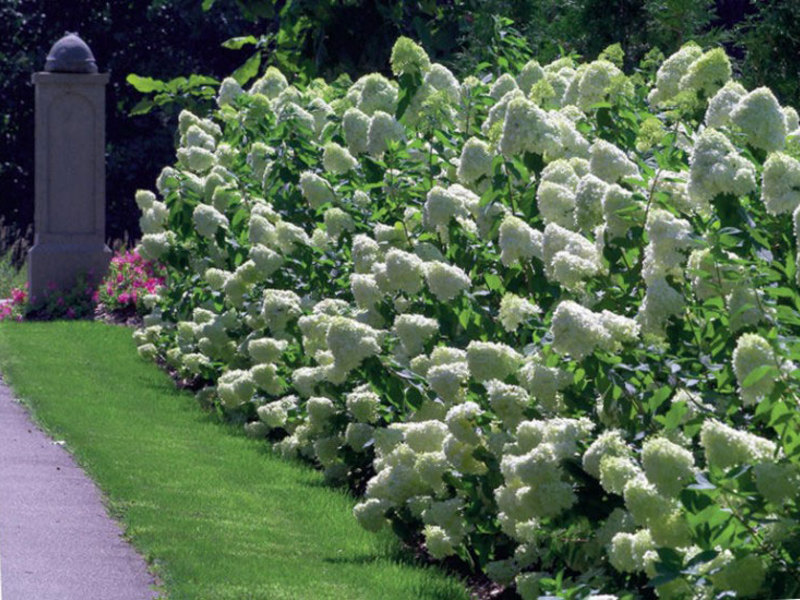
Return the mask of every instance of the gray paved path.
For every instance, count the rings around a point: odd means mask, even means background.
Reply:
[[[123,538],[120,526],[108,517],[99,491],[66,450],[54,442],[31,421],[26,410],[18,403],[0,378],[0,600],[150,600],[158,596],[153,590],[154,581],[143,560]]]

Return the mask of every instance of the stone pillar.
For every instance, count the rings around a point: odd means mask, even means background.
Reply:
[[[35,239],[28,256],[29,291],[32,304],[44,298],[45,291],[55,286],[62,291],[72,288],[79,274],[89,275],[96,283],[106,272],[112,253],[105,243],[105,87],[109,80],[109,74],[99,74],[91,49],[75,34],[67,34],[52,47],[43,72],[34,73],[32,79],[35,86]]]

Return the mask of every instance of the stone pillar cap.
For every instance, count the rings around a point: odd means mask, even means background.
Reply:
[[[86,43],[75,33],[68,32],[65,36],[58,40],[52,47],[47,57],[45,68],[45,72],[91,73],[98,73],[98,68],[92,52]]]

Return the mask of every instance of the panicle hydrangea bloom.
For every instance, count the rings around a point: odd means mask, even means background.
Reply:
[[[387,252],[385,263],[389,289],[396,291],[402,291],[409,295],[417,294],[422,288],[422,277],[424,273],[423,262],[419,257],[414,254],[393,248]]]
[[[638,177],[639,173],[638,168],[625,154],[623,151],[614,145],[602,139],[597,139],[592,145],[590,149],[590,165],[591,173],[603,180],[609,183],[614,183],[623,178],[628,177]]]
[[[545,223],[553,223],[569,229],[575,229],[575,221],[574,212],[576,199],[574,190],[564,185],[543,179],[538,187],[536,197],[540,215]]]
[[[344,232],[350,232],[354,231],[355,227],[354,221],[350,215],[341,209],[334,207],[326,210],[323,217],[327,233],[330,238],[334,240],[338,239]]]
[[[493,155],[489,146],[486,142],[474,137],[470,137],[464,145],[461,154],[457,174],[459,181],[467,185],[472,184],[482,177],[486,177],[490,176],[493,159]]]
[[[262,77],[254,82],[249,91],[250,95],[261,94],[271,99],[275,98],[289,86],[287,79],[280,70],[273,66],[269,66]]]
[[[558,127],[552,122],[547,113],[533,103],[524,98],[518,97],[511,100],[507,106],[499,148],[504,156],[513,157],[527,151],[538,155],[557,154],[561,149],[561,144]]]
[[[603,315],[594,312],[570,300],[563,300],[557,307],[552,318],[551,329],[553,337],[553,349],[560,354],[569,354],[574,360],[580,360],[593,352],[595,347],[610,349],[614,347],[614,339],[611,332],[606,328]]]
[[[647,565],[646,555],[656,549],[650,533],[648,529],[641,529],[634,534],[623,532],[617,533],[612,540],[608,552],[609,561],[614,568],[623,573],[633,573],[644,571]]]
[[[732,122],[740,128],[746,135],[750,144],[767,151],[775,151],[784,148],[787,134],[786,119],[777,100],[770,89],[765,87],[760,87],[742,97],[732,111],[730,117]]]
[[[631,192],[616,184],[612,184],[607,188],[602,200],[602,205],[605,222],[605,230],[611,238],[624,237],[632,226],[641,222],[644,211],[644,205],[633,197]]]
[[[368,384],[363,384],[346,395],[346,407],[357,423],[375,424],[380,417],[379,411],[380,407],[380,399],[378,395],[372,391]]]
[[[590,110],[592,106],[605,100],[615,80],[624,79],[624,74],[612,63],[606,60],[596,60],[586,66],[579,78],[577,87],[578,99],[577,105],[584,111]]]
[[[346,317],[336,316],[331,319],[331,323],[326,336],[328,346],[335,359],[335,368],[340,372],[347,372],[359,366],[363,360],[380,352],[380,332],[367,325]]]
[[[574,378],[570,372],[554,367],[548,367],[541,363],[538,356],[534,355],[526,358],[517,375],[520,382],[527,390],[533,396],[548,410],[556,410],[559,400],[559,392],[571,384]]]
[[[618,456],[610,455],[601,458],[599,467],[600,473],[600,482],[603,489],[610,493],[623,495],[626,486],[629,482],[642,474],[641,470],[635,462],[630,458],[626,456]]]
[[[331,203],[335,202],[336,197],[329,183],[324,179],[315,173],[308,171],[304,171],[300,177],[300,186],[303,196],[312,208],[316,209],[327,203]]]
[[[355,273],[368,273],[372,270],[372,266],[377,262],[380,252],[379,244],[371,238],[363,234],[356,234],[353,238],[351,253]]]
[[[287,340],[280,340],[272,338],[253,338],[247,344],[247,352],[255,364],[274,363],[278,362],[281,358],[288,345]]]
[[[430,60],[424,49],[418,44],[407,37],[402,36],[397,39],[391,51],[390,61],[392,72],[397,78],[405,74],[412,75],[422,75],[430,69]]]
[[[467,347],[466,356],[470,372],[475,381],[486,381],[492,379],[498,379],[502,380],[517,370],[522,358],[514,349],[504,344],[489,342],[483,342],[472,340]]]
[[[467,363],[463,360],[430,365],[425,375],[429,386],[440,398],[446,402],[456,402],[460,400],[463,393],[463,386],[469,378],[470,372]]]
[[[470,287],[471,281],[469,277],[463,270],[456,266],[439,261],[424,262],[424,271],[425,277],[428,287],[433,295],[441,302],[448,302],[456,297],[463,291]]]
[[[235,103],[236,98],[244,93],[239,83],[231,77],[225,77],[220,86],[217,98],[217,102],[218,106],[223,107],[223,106]]]
[[[776,450],[775,444],[769,440],[747,432],[734,429],[715,419],[705,419],[700,434],[700,442],[705,451],[706,461],[708,465],[724,469],[743,464],[763,462],[772,460]]]
[[[752,163],[740,155],[725,135],[715,129],[707,128],[696,139],[690,158],[690,175],[688,185],[688,193],[697,201],[709,201],[719,194],[733,194],[740,197],[756,189],[755,168]]]
[[[265,289],[263,295],[263,300],[261,314],[270,329],[277,334],[283,333],[287,324],[293,319],[299,317],[302,313],[300,296],[289,290],[271,289]]]
[[[481,408],[476,402],[468,401],[454,406],[449,409],[444,420],[450,433],[460,441],[464,443],[477,446],[481,443],[481,436],[477,430],[476,419],[484,413]]]
[[[448,225],[451,219],[467,216],[467,210],[459,196],[450,192],[450,190],[437,185],[432,188],[428,193],[423,209],[423,223],[426,228],[437,231],[445,237]]]
[[[577,186],[575,194],[575,202],[574,219],[576,227],[582,231],[591,231],[597,226],[603,223],[603,198],[609,187],[608,183],[590,173],[581,178]]]
[[[775,383],[777,367],[776,357],[769,343],[759,335],[751,333],[745,333],[738,338],[732,359],[733,367],[737,380],[739,393],[744,406],[750,406],[757,403],[771,392]],[[763,375],[747,385],[745,383],[751,374],[762,369],[767,369]]]
[[[519,218],[508,214],[503,220],[499,229],[499,244],[501,251],[501,261],[504,266],[509,266],[517,261],[529,261],[532,257],[542,257],[542,233],[532,228]]]
[[[380,530],[385,526],[389,524],[386,514],[391,507],[391,503],[387,500],[376,498],[367,498],[354,506],[353,513],[358,523],[367,531],[376,532]]]
[[[152,201],[148,207],[142,210],[142,215],[139,221],[140,227],[143,233],[155,234],[164,231],[169,215],[169,210],[164,203],[157,201]],[[137,191],[137,196],[141,195]]]
[[[533,85],[544,77],[544,70],[537,61],[532,59],[525,64],[517,77],[517,84],[524,94],[528,95]]]
[[[524,417],[524,411],[530,404],[530,397],[524,388],[514,385],[506,384],[497,379],[489,379],[483,383],[488,393],[490,405],[495,413],[509,430],[515,430]]]
[[[276,242],[276,238],[275,227],[268,219],[261,215],[257,214],[251,214],[249,225],[248,236],[251,243],[267,246],[273,246]]]
[[[216,142],[213,136],[208,133],[198,125],[191,125],[187,130],[183,137],[184,145],[187,147],[192,147],[203,148],[212,152],[216,149]]]
[[[349,150],[352,155],[358,155],[366,152],[368,147],[368,134],[371,121],[370,117],[358,109],[350,107],[343,115],[342,124],[345,139]]]
[[[661,494],[670,497],[676,497],[684,486],[694,481],[694,459],[690,451],[662,437],[648,439],[643,445],[642,462],[648,480],[653,483]]]
[[[405,130],[402,124],[397,121],[392,115],[382,111],[376,111],[370,122],[368,133],[367,149],[370,154],[377,157],[381,156],[386,150],[390,141],[394,141],[399,142],[405,140]]]
[[[588,473],[598,479],[600,478],[600,465],[602,460],[607,457],[626,457],[631,453],[619,430],[613,429],[603,432],[587,449],[582,458],[583,469]]]
[[[260,275],[264,278],[268,278],[282,266],[283,262],[283,258],[280,254],[261,244],[256,244],[251,247],[249,255]]]
[[[690,42],[682,47],[663,62],[656,73],[656,85],[647,97],[651,105],[657,105],[667,102],[679,93],[681,80],[688,70],[689,66],[702,55],[702,49],[695,42]]]
[[[146,260],[157,260],[167,252],[171,245],[175,243],[175,236],[174,232],[168,231],[152,234],[144,234],[137,249],[141,256]]]
[[[232,274],[221,269],[214,268],[210,268],[205,271],[204,276],[209,285],[213,290],[220,291]]]
[[[279,396],[284,390],[283,382],[278,377],[277,367],[273,364],[266,363],[253,366],[250,370],[251,375],[255,384],[261,389],[273,396]]]
[[[674,269],[681,266],[685,259],[683,251],[689,247],[691,243],[690,235],[693,231],[689,222],[675,217],[672,213],[660,208],[653,208],[649,212],[645,228],[650,242],[646,247],[642,270],[645,282],[649,283],[672,273]]]
[[[296,245],[308,245],[310,241],[309,237],[302,228],[286,221],[281,220],[276,225],[275,229],[277,249],[286,254],[289,254],[294,251]]]
[[[255,392],[255,384],[249,371],[245,370],[230,370],[221,375],[217,383],[217,393],[221,402],[226,408],[233,409],[238,407],[249,401]]]
[[[547,276],[551,279],[560,283],[567,289],[575,289],[585,279],[597,274],[601,269],[600,257],[594,244],[579,234],[564,228],[554,223],[549,223],[544,230],[542,249],[542,256]]]
[[[355,301],[359,308],[367,310],[373,309],[382,299],[383,295],[373,275],[366,274],[352,273],[350,277],[351,290]]]
[[[706,99],[711,98],[730,78],[732,74],[730,59],[722,48],[714,48],[704,53],[691,63],[685,74],[681,78],[679,84],[681,91],[688,90],[703,94]]]
[[[795,464],[783,463],[764,462],[753,466],[756,479],[756,486],[759,492],[770,502],[779,506],[792,499],[797,499],[800,492],[800,470]]]
[[[192,214],[192,220],[198,233],[204,237],[209,238],[213,238],[219,228],[228,229],[228,218],[212,206],[205,204],[198,204],[195,208]]]
[[[348,150],[335,142],[329,142],[325,144],[323,152],[323,165],[326,171],[337,174],[344,174],[350,171],[356,167],[358,163]]]
[[[496,101],[498,101],[509,92],[519,89],[516,81],[513,76],[508,73],[504,73],[493,83],[489,91],[489,95]]]
[[[413,357],[422,353],[424,344],[439,331],[439,325],[438,321],[418,314],[402,314],[395,317],[394,327],[394,331],[402,343],[403,349],[408,357]]]
[[[528,300],[512,293],[506,293],[501,300],[499,310],[498,319],[505,330],[509,332],[514,332],[520,325],[531,317],[539,313],[540,309]]]
[[[216,163],[216,157],[214,153],[204,148],[198,147],[191,147],[187,148],[178,148],[177,155],[180,162],[185,165],[190,170],[198,174],[203,174],[210,170]]]
[[[398,89],[393,83],[378,73],[372,73],[362,77],[352,85],[346,96],[354,106],[367,115],[372,116],[378,112],[394,114],[397,106],[398,94]]]
[[[726,296],[725,300],[730,320],[730,328],[734,332],[750,326],[755,325],[764,320],[767,316],[761,307],[763,306],[763,291],[755,289],[748,281],[742,285],[736,285],[732,290],[730,294]]]
[[[314,132],[319,136],[330,118],[334,115],[334,111],[325,101],[320,98],[314,98],[308,106],[308,111],[312,116],[314,120]]]
[[[648,282],[644,300],[643,300],[636,318],[643,331],[654,335],[663,336],[666,324],[670,317],[677,316],[683,312],[685,301],[683,295],[674,288],[662,277],[657,277]]]
[[[800,204],[800,161],[781,152],[771,153],[764,164],[762,180],[762,196],[767,212],[773,215],[777,215],[794,212]]]
[[[674,511],[677,505],[676,501],[661,494],[655,486],[642,474],[628,481],[624,488],[623,494],[626,507],[629,511],[638,525],[650,527]],[[601,471],[603,465],[601,461]]]
[[[732,80],[726,83],[709,101],[708,107],[705,117],[705,123],[707,127],[718,128],[729,125],[731,120],[731,114],[741,98],[747,94],[747,90],[739,83]]]

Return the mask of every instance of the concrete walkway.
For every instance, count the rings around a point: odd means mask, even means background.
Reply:
[[[72,456],[33,424],[26,411],[13,397],[0,379],[0,600],[150,600],[156,598],[155,583],[144,561],[123,538],[120,526],[107,515],[100,493],[94,484],[76,464]]]

